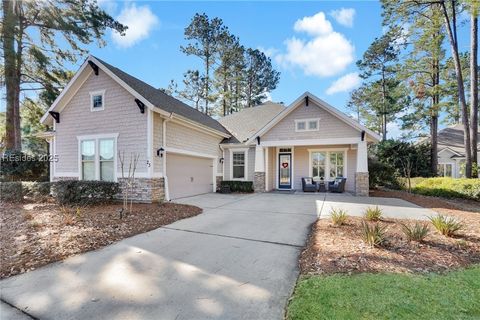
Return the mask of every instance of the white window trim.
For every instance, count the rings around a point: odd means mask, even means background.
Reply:
[[[320,118],[309,118],[307,119],[295,119],[295,132],[308,132],[319,131],[319,128]],[[310,129],[309,126],[309,122],[317,122],[316,129]],[[304,122],[305,124],[305,129],[301,130],[302,129],[298,129],[298,123],[301,123],[299,122]]]
[[[230,148],[230,180],[239,181],[248,181],[248,156],[249,148]],[[233,153],[236,152],[244,152],[245,156],[244,174],[244,178],[233,178]]]
[[[332,177],[327,177],[327,173],[330,174],[330,153],[333,152],[343,152],[344,156],[344,165],[343,163],[344,171],[344,178],[348,178],[348,171],[347,154],[348,148],[324,148],[320,149],[308,149],[309,157],[309,177],[313,177],[312,157],[312,153],[315,152],[324,152],[326,153],[326,157],[325,170],[326,175],[324,178],[325,181],[331,181]],[[335,178],[334,176],[333,179]]]
[[[90,95],[90,111],[93,112],[101,111],[105,109],[105,94],[106,90],[105,89],[103,90],[93,91],[89,93]],[[93,97],[99,95],[103,96],[102,97],[102,108],[94,108],[93,103]]]
[[[114,168],[113,172],[114,176],[114,182],[118,182],[117,167],[117,144],[119,133],[112,133],[114,134],[109,134],[87,135],[77,136],[78,144],[78,176],[79,180],[83,179],[82,167],[81,142],[87,140],[95,140],[95,180],[100,181],[100,170],[99,147],[99,140],[104,139],[114,139],[114,158],[113,162]]]
[[[451,171],[452,175],[450,176],[443,175],[443,177],[448,177],[455,178],[456,176],[456,166],[454,162],[445,162],[441,161],[443,162],[438,162],[438,165],[442,165],[443,166],[447,165],[451,165],[452,169]],[[444,167],[444,171],[445,173],[445,169]],[[438,175],[438,172],[437,173]]]

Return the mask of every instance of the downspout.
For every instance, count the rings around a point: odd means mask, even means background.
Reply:
[[[162,143],[164,147],[163,163],[162,162],[163,169],[164,187],[165,199],[166,201],[170,201],[168,184],[167,169],[167,164],[166,160],[167,156],[167,135],[166,137],[167,124],[172,118],[174,113],[170,113],[169,117],[168,118],[164,118],[162,125]]]
[[[222,152],[222,159],[223,157],[222,166],[222,180],[226,180],[225,177],[225,151],[224,147],[220,144],[219,143],[219,148]],[[217,187],[218,189],[218,186]]]

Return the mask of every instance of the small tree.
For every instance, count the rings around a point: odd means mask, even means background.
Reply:
[[[118,151],[118,157],[120,162],[122,175],[122,194],[123,206],[120,212],[120,219],[122,219],[124,213],[132,213],[132,209],[133,199],[129,197],[133,188],[135,181],[135,174],[139,158],[139,153],[131,153],[128,166],[128,172],[125,178],[125,156],[124,152]],[[130,208],[128,208],[129,201],[130,199]]]

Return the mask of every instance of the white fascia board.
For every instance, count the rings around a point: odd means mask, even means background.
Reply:
[[[40,120],[41,123],[44,124],[48,118],[49,114],[50,111],[54,111],[57,106],[64,97],[68,91],[72,90],[71,89],[78,80],[80,76],[88,65],[88,62],[89,58],[87,58],[76,73],[75,74],[73,78],[69,81],[66,87],[62,90],[60,94],[55,100],[47,111],[42,117]]]
[[[246,143],[251,143],[252,140],[256,138],[256,136],[261,136],[272,128],[288,115],[301,105],[301,104],[307,96],[313,100],[317,105],[346,123],[353,127],[359,131],[364,131],[371,137],[373,141],[377,142],[381,140],[381,138],[378,134],[358,123],[341,112],[326,102],[317,97],[309,92],[306,92],[298,98],[283,111],[274,118],[265,126],[247,140]]]
[[[313,145],[311,146],[320,145],[318,146],[327,145],[333,145],[354,144],[358,144],[362,140],[359,138],[351,137],[349,138],[325,139],[316,139],[294,140],[288,140],[266,141],[261,141],[260,145],[265,147],[284,146],[306,146]]]

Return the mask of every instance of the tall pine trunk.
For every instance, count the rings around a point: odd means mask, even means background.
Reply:
[[[452,26],[450,23],[450,19],[446,5],[443,1],[442,4],[442,9],[445,21],[445,25],[451,48],[456,75],[458,95],[462,114],[462,120],[464,128],[464,139],[466,163],[465,173],[467,178],[471,178],[472,174],[472,160],[469,119],[467,103],[466,105],[465,91],[461,66],[458,50],[457,34],[456,27],[456,15],[455,2],[452,0]]]
[[[478,49],[478,19],[476,9],[472,9],[471,18],[471,42],[470,65],[470,79],[471,83],[470,87],[471,91],[470,98],[470,136],[472,155],[472,161],[473,165],[478,167],[478,159],[477,154],[478,150],[477,146],[478,142],[477,138],[478,126],[478,63],[477,59]],[[478,174],[477,170],[473,170],[474,178],[478,178]]]
[[[20,87],[22,66],[23,64],[22,58],[23,52],[23,40],[24,26],[22,21],[23,19],[23,13],[21,5],[17,7],[18,27],[16,43],[17,44],[16,51],[16,73],[15,80],[16,78],[15,89],[15,100],[14,98],[16,108],[15,123],[15,128],[17,128],[15,136],[16,140],[16,145],[19,146],[18,149],[22,148],[21,126],[20,103],[20,94],[21,90]]]
[[[5,76],[6,96],[6,133],[5,150],[21,150],[21,145],[19,137],[21,136],[19,122],[19,105],[17,97],[19,93],[17,92],[19,85],[19,79],[17,79],[17,71],[15,49],[15,29],[17,22],[17,17],[14,11],[15,1],[2,0],[3,16],[3,26],[2,30],[4,67]]]
[[[386,93],[385,76],[385,72],[386,71],[382,70],[382,83],[381,81],[382,87],[382,139],[383,141],[387,140],[387,124],[386,105]]]
[[[440,99],[439,95],[438,88],[440,81],[440,73],[439,62],[437,58],[433,58],[432,72],[433,70],[432,78],[432,82],[434,90],[434,93],[432,97],[432,103],[430,124],[431,146],[431,172],[433,176],[437,176],[438,156],[438,112]]]

